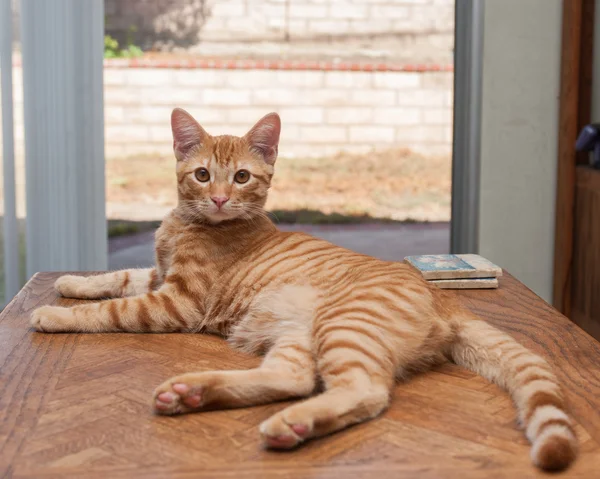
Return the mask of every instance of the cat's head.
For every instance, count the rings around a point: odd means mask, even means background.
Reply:
[[[264,215],[263,209],[274,170],[274,166],[277,156],[281,124],[279,116],[272,112],[261,119],[243,137],[227,136],[210,136],[190,114],[181,109],[176,109],[172,112],[171,121],[174,151],[177,159],[177,173],[179,204],[177,208],[180,214],[190,220],[215,224],[237,218],[248,219],[258,215]]]

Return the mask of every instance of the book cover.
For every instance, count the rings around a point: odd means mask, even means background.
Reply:
[[[423,255],[406,257],[404,261],[420,271],[424,278],[428,280],[452,279],[483,278],[496,278],[502,275],[502,269],[481,256],[470,254],[458,255],[446,254],[444,255]]]

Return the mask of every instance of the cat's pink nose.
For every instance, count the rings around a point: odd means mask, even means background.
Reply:
[[[214,196],[216,197],[211,197],[211,199],[217,206],[220,209],[224,203],[225,204],[229,199],[229,197],[221,196]]]

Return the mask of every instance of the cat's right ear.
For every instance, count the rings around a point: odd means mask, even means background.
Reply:
[[[175,108],[172,113],[171,118],[171,125],[173,137],[173,146],[175,155],[178,161],[183,161],[192,149],[202,144],[208,135],[204,129],[200,125],[191,115],[181,108]]]

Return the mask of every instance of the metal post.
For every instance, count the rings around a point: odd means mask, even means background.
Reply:
[[[103,74],[103,0],[22,0],[21,27],[23,66],[27,217],[27,274],[31,275],[38,271],[102,270],[107,268],[107,239],[105,209],[104,175]]]
[[[454,120],[452,183],[451,242],[450,248],[452,253],[478,253],[479,219],[480,156],[482,78],[484,0],[457,0],[455,14]]]
[[[19,237],[16,212],[14,136],[13,95],[12,70],[12,46],[13,40],[11,0],[0,0],[0,65],[2,97],[3,171],[4,219],[3,223],[5,291],[5,301],[9,301],[18,291],[20,287],[19,268]]]

